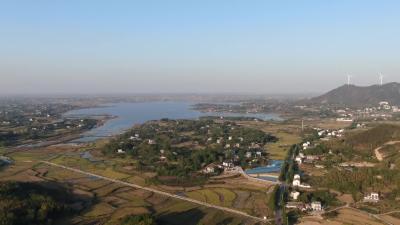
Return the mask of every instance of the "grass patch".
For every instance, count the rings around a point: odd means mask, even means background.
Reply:
[[[236,198],[236,194],[232,191],[228,189],[222,188],[217,188],[213,190],[220,196],[220,200],[222,201],[222,205],[226,207],[232,207],[234,202]]]
[[[300,136],[293,134],[281,131],[273,134],[277,137],[278,137],[278,141],[274,143],[270,143],[266,145],[267,152],[270,154],[270,158],[272,159],[279,160],[283,160],[287,156],[287,152],[290,147],[294,144],[299,143],[301,140]]]

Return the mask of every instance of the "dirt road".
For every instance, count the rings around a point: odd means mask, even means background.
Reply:
[[[387,142],[381,146],[375,149],[374,150],[375,155],[378,160],[381,161],[385,158],[384,157],[382,153],[380,151],[382,148],[388,145],[393,145],[399,143],[400,143],[400,141],[391,141]]]

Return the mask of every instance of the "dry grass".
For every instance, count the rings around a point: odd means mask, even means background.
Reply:
[[[242,121],[237,124],[248,127],[259,129],[267,133],[270,133],[275,136],[279,139],[276,143],[271,143],[266,146],[266,150],[270,155],[271,159],[281,160],[285,158],[287,152],[291,145],[301,142],[301,136],[300,129],[301,125],[295,124],[291,124],[279,122],[271,122],[267,121],[263,122],[245,121]]]
[[[92,207],[86,214],[83,215],[86,217],[93,217],[102,216],[110,214],[114,211],[114,208],[109,204],[102,202],[100,202]]]

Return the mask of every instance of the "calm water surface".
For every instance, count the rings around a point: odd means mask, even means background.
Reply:
[[[190,102],[143,102],[141,103],[120,103],[105,105],[102,107],[89,108],[69,111],[63,115],[66,117],[87,117],[99,115],[108,115],[115,116],[116,118],[109,120],[103,125],[93,129],[85,133],[83,138],[73,141],[76,142],[88,142],[96,140],[102,137],[114,135],[122,133],[136,124],[140,124],[150,120],[158,120],[163,118],[176,119],[196,119],[202,116],[231,116],[238,117],[242,116],[247,117],[253,117],[265,120],[281,120],[278,114],[251,114],[229,113],[204,113],[190,109],[196,103]]]

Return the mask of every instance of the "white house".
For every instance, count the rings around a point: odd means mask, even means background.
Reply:
[[[364,198],[364,202],[378,202],[379,200],[379,194],[375,192],[371,192],[371,193],[365,196]]]
[[[230,168],[234,167],[233,166],[233,164],[234,163],[225,161],[222,163],[223,167]]]
[[[247,153],[246,151],[246,158],[251,158],[252,156],[252,152],[248,151]]]
[[[302,164],[302,158],[299,156],[298,155],[295,159],[295,160],[299,165]]]
[[[118,154],[122,154],[126,152],[125,151],[121,149],[118,149],[117,152]]]
[[[152,139],[149,139],[148,142],[149,145],[155,145],[156,143],[156,141]]]
[[[297,200],[300,194],[301,193],[297,191],[293,191],[290,193],[290,197],[294,200]]]
[[[213,162],[212,164],[210,164],[204,168],[203,172],[208,174],[209,173],[214,173],[215,171],[216,166]]]
[[[293,185],[294,186],[300,186],[301,185],[301,181],[297,179],[295,181],[294,179],[292,183]]]
[[[311,209],[314,211],[322,211],[322,207],[321,202],[317,201],[315,201],[311,203]]]
[[[229,135],[228,140],[232,140],[232,136],[230,136]]]
[[[300,202],[288,202],[285,207],[289,209],[298,209],[302,211],[305,211],[306,209],[306,207],[304,203]]]
[[[294,186],[300,186],[301,184],[300,175],[296,174],[295,173],[292,184]]]
[[[309,141],[302,144],[304,145],[301,146],[305,147],[309,147],[311,144]]]

